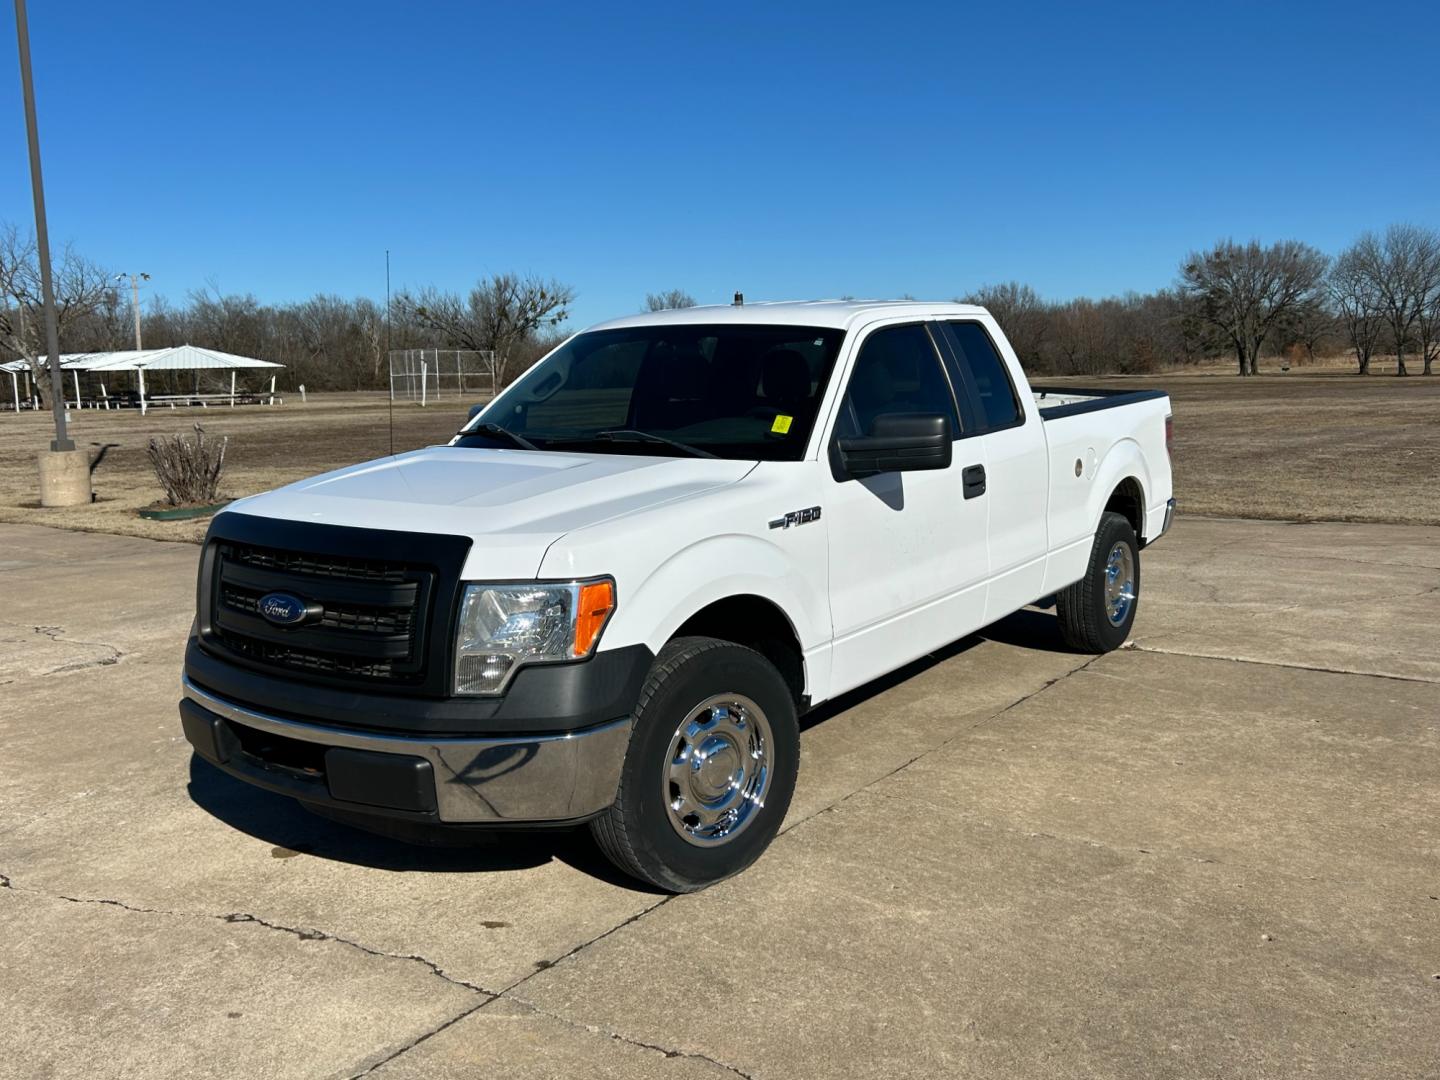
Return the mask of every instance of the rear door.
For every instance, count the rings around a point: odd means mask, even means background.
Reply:
[[[945,344],[949,371],[959,393],[968,400],[974,423],[966,435],[983,445],[989,513],[990,578],[985,622],[993,622],[1043,596],[1048,537],[1048,454],[1043,422],[1032,402],[1027,404],[1016,388],[1025,385],[1013,354],[1004,356],[984,323],[978,319],[956,319],[938,323],[937,337]]]
[[[830,602],[834,629],[832,693],[855,687],[984,625],[988,560],[986,541],[988,497],[965,497],[964,469],[981,464],[982,445],[965,434],[949,379],[930,326],[918,321],[864,330],[826,444],[832,463],[824,478],[822,503],[830,548]],[[943,470],[895,472],[857,479],[845,476],[836,466],[835,439],[867,433],[877,415],[910,412],[947,414],[957,441],[951,466]]]

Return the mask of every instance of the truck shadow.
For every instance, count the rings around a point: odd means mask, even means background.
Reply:
[[[886,675],[828,701],[801,716],[798,727],[803,732],[981,644],[988,641],[1036,651],[1073,653],[1062,638],[1057,620],[1051,610],[1054,605],[1053,597],[1046,597],[1030,607],[1016,612],[976,633],[957,640]]]
[[[375,834],[310,813],[297,801],[236,780],[193,754],[187,791],[196,805],[231,827],[273,846],[272,855],[278,859],[305,855],[384,870],[442,873],[491,873],[531,869],[557,860],[590,876],[633,891],[655,891],[619,872],[596,848],[587,831],[581,828],[465,832],[398,839]]]

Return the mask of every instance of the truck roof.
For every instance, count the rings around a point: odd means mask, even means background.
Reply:
[[[818,300],[746,302],[742,305],[712,305],[641,313],[598,323],[587,329],[594,330],[671,323],[737,323],[784,324],[823,327],[846,328],[869,317],[880,316],[972,317],[987,312],[983,307],[952,302],[928,302],[909,300]]]

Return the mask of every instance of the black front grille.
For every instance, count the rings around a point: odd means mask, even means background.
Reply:
[[[224,547],[227,557],[236,563],[279,572],[325,577],[403,582],[414,569],[405,564],[376,560],[282,551],[248,544],[226,543]]]
[[[370,661],[306,649],[289,648],[222,631],[217,634],[219,640],[234,653],[264,665],[302,670],[330,675],[363,679],[387,679],[395,676],[394,666],[388,661]]]
[[[208,643],[254,666],[282,669],[351,682],[412,684],[422,682],[426,673],[425,629],[429,621],[435,574],[428,566],[385,560],[291,551],[219,539],[214,545]],[[277,625],[261,615],[261,599],[272,592],[297,597],[310,611],[297,625]]]

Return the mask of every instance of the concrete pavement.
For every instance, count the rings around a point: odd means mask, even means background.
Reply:
[[[801,784],[784,833],[752,871],[701,894],[667,899],[614,875],[581,835],[503,836],[465,849],[417,849],[351,832],[192,761],[175,716],[180,651],[191,613],[196,547],[20,526],[0,527],[0,1076],[830,1077],[1231,1076],[1435,1077],[1440,1074],[1440,702],[1440,528],[1186,520],[1144,556],[1145,590],[1132,647],[1098,659],[1063,652],[1049,614],[1030,610],[806,719]]]

